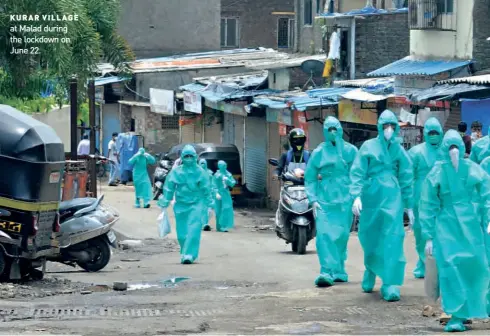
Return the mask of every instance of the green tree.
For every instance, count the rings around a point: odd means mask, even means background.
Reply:
[[[111,63],[117,68],[121,63],[135,59],[129,47],[122,37],[116,31],[120,7],[119,0],[4,0],[0,7],[0,95],[29,99],[34,99],[38,98],[46,79],[55,79],[63,89],[56,87],[55,92],[66,92],[70,78],[74,75],[78,78],[81,100],[86,90],[85,85],[88,79],[92,77],[97,64],[103,61]],[[9,14],[44,15],[77,15],[79,19],[75,21],[53,22],[44,21],[32,22],[12,22]],[[44,43],[28,45],[24,42],[18,44],[12,42],[11,37],[22,38],[38,36],[66,38],[71,41],[67,43]],[[22,48],[39,47],[38,54],[20,55],[10,54],[13,47]],[[16,32],[13,27],[22,25],[42,26],[43,32]],[[56,27],[66,27],[66,33],[53,31],[44,31],[44,27]]]

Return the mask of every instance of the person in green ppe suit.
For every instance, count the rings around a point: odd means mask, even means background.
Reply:
[[[207,172],[212,190],[210,195],[215,195],[214,187],[213,174],[213,173],[208,167],[206,159],[200,159],[199,164],[204,171]],[[209,224],[209,219],[212,212],[212,208],[214,207],[214,202],[212,202],[207,210],[208,211],[204,211],[203,216],[203,230],[206,231],[211,231],[211,228]]]
[[[330,286],[337,282],[347,282],[348,278],[344,264],[347,257],[347,245],[353,218],[351,210],[352,202],[349,195],[350,180],[349,171],[358,151],[356,147],[343,140],[343,131],[340,121],[333,117],[328,117],[324,123],[323,129],[325,141],[314,150],[305,171],[305,186],[308,199],[314,208],[316,220],[316,247],[320,265],[320,275],[315,279],[315,284],[320,287]]]
[[[140,148],[138,151],[129,161],[130,164],[133,165],[133,182],[135,190],[135,197],[136,195],[135,204],[136,208],[141,208],[141,200],[143,200],[144,208],[150,208],[150,202],[153,197],[152,192],[152,188],[150,179],[148,175],[147,166],[148,164],[153,165],[156,161],[154,157],[146,152],[144,148]]]
[[[490,129],[489,127],[488,134],[488,135],[483,137],[483,138],[478,139],[472,146],[470,155],[469,159],[479,164],[485,159],[485,158],[490,157]]]
[[[481,223],[479,216],[472,202],[474,193],[478,193],[485,219],[490,218],[490,178],[480,166],[469,160],[464,159],[465,147],[461,136],[454,130],[449,130],[444,137],[441,149],[442,159],[435,164],[423,185],[419,207],[420,222],[422,227],[422,233],[426,241],[426,255],[433,255],[436,261],[440,286],[441,300],[443,311],[452,317],[444,329],[449,332],[465,330],[464,320],[474,318],[488,318],[487,305],[487,294],[490,282],[490,274],[485,247],[485,240],[486,230],[482,230]]]
[[[423,183],[438,158],[438,153],[443,137],[443,129],[440,123],[436,118],[432,117],[427,120],[424,125],[424,138],[425,142],[413,147],[409,151],[413,166],[414,176],[414,214],[415,220],[412,228],[415,236],[416,250],[419,258],[413,273],[416,278],[425,278],[425,242],[422,236],[418,211],[418,204]]]
[[[199,166],[197,160],[197,154],[193,146],[186,144],[181,153],[182,164],[172,169],[165,182],[163,197],[159,198],[158,205],[165,209],[169,206],[175,195],[175,202],[173,209],[175,214],[177,237],[180,246],[181,260],[181,264],[191,264],[196,261],[198,257],[202,230],[202,214],[210,207],[211,201],[211,188],[208,173]]]
[[[215,202],[216,226],[217,231],[224,232],[228,232],[228,230],[234,227],[234,223],[233,202],[231,196],[230,189],[235,186],[236,182],[231,173],[227,171],[227,164],[223,161],[218,161],[218,171],[214,175],[214,187],[216,192],[215,195]]]
[[[361,147],[353,163],[350,174],[351,179],[350,194],[354,201],[352,209],[356,216],[360,216],[358,236],[364,252],[364,260],[365,270],[362,285],[363,292],[372,293],[377,275],[382,281],[381,293],[384,300],[389,301],[398,301],[400,297],[400,287],[403,283],[406,263],[403,246],[405,234],[403,222],[404,208],[413,224],[413,175],[412,164],[408,154],[397,139],[399,132],[398,120],[394,113],[389,110],[385,110],[378,119],[378,137],[366,141]]]

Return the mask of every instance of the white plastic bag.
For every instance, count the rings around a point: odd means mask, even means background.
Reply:
[[[164,209],[157,219],[157,222],[159,237],[162,238],[166,237],[170,232],[171,234],[171,228],[168,216],[168,214],[166,209]]]
[[[435,302],[439,299],[440,294],[440,290],[438,274],[437,266],[434,257],[430,255],[426,255],[425,268],[426,266],[424,284],[426,295]]]

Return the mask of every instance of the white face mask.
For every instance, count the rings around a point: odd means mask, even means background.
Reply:
[[[459,167],[460,155],[459,149],[458,148],[454,148],[449,151],[449,153],[450,159],[453,166],[456,171],[458,171]]]
[[[393,135],[394,131],[392,127],[389,127],[384,130],[384,136],[387,141],[390,141]]]

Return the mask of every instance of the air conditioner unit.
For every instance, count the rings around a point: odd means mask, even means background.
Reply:
[[[437,4],[435,0],[421,0],[417,8],[417,18],[418,22],[417,23],[418,27],[423,28],[437,28],[437,21],[438,11]]]

